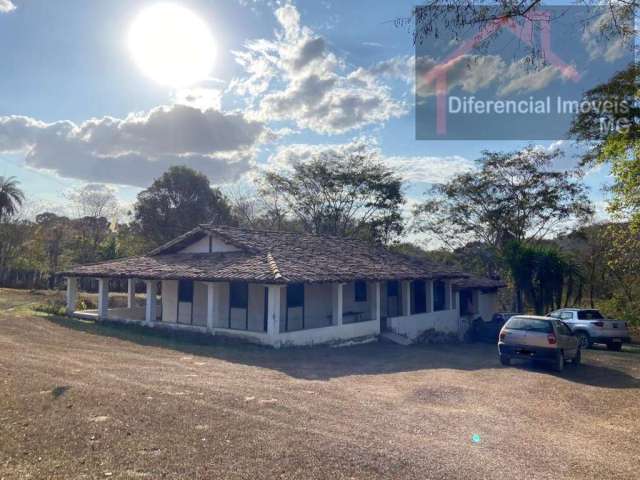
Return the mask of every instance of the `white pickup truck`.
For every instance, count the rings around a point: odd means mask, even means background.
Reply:
[[[565,308],[551,312],[546,316],[561,320],[566,323],[579,340],[581,348],[586,348],[591,347],[593,343],[605,344],[609,350],[620,351],[623,343],[630,343],[630,336],[626,322],[618,320],[606,319],[597,309],[585,309]]]

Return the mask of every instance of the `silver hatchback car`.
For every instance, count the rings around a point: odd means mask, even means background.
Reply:
[[[571,360],[575,366],[581,362],[581,352],[579,341],[568,326],[559,320],[547,317],[523,315],[517,315],[509,319],[500,331],[498,345],[500,360],[503,365],[510,365],[511,359],[517,358],[543,361],[552,364],[556,371],[562,371],[567,360]]]

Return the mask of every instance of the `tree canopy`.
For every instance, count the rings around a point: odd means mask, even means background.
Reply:
[[[168,241],[203,223],[227,223],[231,220],[230,207],[225,197],[220,190],[210,186],[208,178],[203,174],[185,166],[173,166],[159,178],[155,180],[151,186],[138,194],[134,210],[135,221],[142,235],[152,243],[157,245]]]
[[[400,209],[404,201],[401,179],[378,158],[375,153],[360,150],[342,155],[333,153],[323,155],[304,161],[295,161],[290,172],[278,173],[269,171],[264,174],[261,192],[264,196],[276,194],[280,197],[286,212],[300,223],[306,232],[339,235],[353,235],[386,242],[403,232],[403,223]]]
[[[20,182],[14,177],[8,177],[0,176],[0,223],[5,218],[14,215],[19,207],[21,206],[24,200],[24,195],[22,191],[18,186]]]
[[[585,187],[576,172],[552,170],[552,163],[561,152],[529,147],[519,151],[506,153],[485,151],[477,162],[480,169],[454,176],[447,183],[434,186],[424,202],[414,208],[414,229],[453,248],[475,241],[479,241],[498,250],[512,240],[520,241],[537,240],[566,227],[568,222],[587,218],[592,212]]]

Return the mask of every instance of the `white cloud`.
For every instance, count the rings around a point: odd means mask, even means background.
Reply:
[[[405,114],[408,110],[405,104],[394,99],[389,88],[371,75],[363,75],[361,70],[348,71],[343,60],[329,50],[324,39],[300,23],[300,15],[295,6],[288,4],[276,10],[275,14],[280,27],[275,33],[274,41],[262,39],[248,42],[243,51],[235,52],[236,60],[247,73],[249,77],[233,80],[229,89],[239,95],[247,95],[255,117],[263,121],[293,121],[300,128],[306,128],[323,134],[337,134],[375,124],[380,124],[391,118]]]
[[[620,59],[626,54],[630,53],[633,46],[634,33],[634,10],[628,8],[628,5],[621,3],[611,3],[604,7],[602,13],[596,18],[589,21],[582,34],[582,41],[591,58],[596,59],[601,58],[610,63]],[[626,34],[621,34],[620,29],[626,30]]]
[[[267,168],[272,170],[283,171],[289,170],[293,164],[321,158],[344,157],[349,155],[366,153],[379,158],[392,170],[398,174],[407,185],[444,183],[456,175],[470,171],[475,168],[474,162],[457,155],[443,157],[431,156],[383,156],[375,140],[367,137],[353,139],[349,143],[316,145],[306,144],[294,144],[282,146],[269,158]]]
[[[17,8],[16,7],[10,0],[0,0],[0,13],[8,13],[13,11]]]
[[[510,65],[501,77],[503,81],[499,87],[497,92],[498,96],[505,96],[515,93],[525,93],[542,89],[548,85],[555,79],[562,77],[559,69],[552,65],[548,65],[539,69],[529,66],[523,59]]]
[[[123,119],[110,117],[94,118],[78,124],[68,121],[47,123],[23,116],[0,117],[0,153],[24,152],[26,165],[33,168],[50,170],[61,176],[99,182],[140,186],[146,186],[155,178],[172,165],[183,164],[204,172],[215,184],[237,178],[251,168],[257,146],[274,136],[262,123],[248,120],[239,112],[226,113],[212,109],[204,111],[184,105],[175,105],[167,107],[158,107],[146,113],[132,114]]]

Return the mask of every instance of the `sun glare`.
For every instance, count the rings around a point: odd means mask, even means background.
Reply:
[[[212,69],[215,58],[215,46],[213,37],[204,21],[188,9],[172,3],[160,3],[142,10],[134,21],[129,31],[128,44],[135,62],[145,75],[157,82],[167,86],[178,87],[188,86],[207,78]]]

